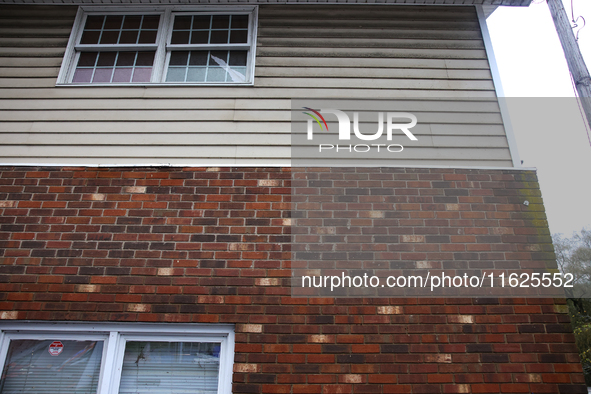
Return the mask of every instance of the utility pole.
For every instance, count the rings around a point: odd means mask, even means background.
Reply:
[[[566,12],[563,5],[562,0],[547,0],[548,5],[562,46],[567,62],[569,68],[575,83],[580,100],[589,125],[591,128],[591,77],[583,58],[573,32]]]

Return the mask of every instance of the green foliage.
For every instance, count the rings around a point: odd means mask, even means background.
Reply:
[[[575,288],[571,290],[567,289],[569,313],[584,372],[586,384],[591,387],[591,231],[584,229],[568,238],[556,234],[552,236],[557,259],[558,267],[562,273],[571,273],[574,277]]]

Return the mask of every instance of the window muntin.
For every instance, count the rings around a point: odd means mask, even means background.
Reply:
[[[34,372],[28,375],[26,389],[13,390],[19,377],[3,374],[0,386],[0,394],[72,393],[77,394],[116,394],[120,393],[167,394],[198,393],[209,394],[230,394],[234,349],[234,330],[230,325],[169,324],[49,323],[0,323],[0,369],[13,375],[16,368]],[[47,347],[58,341],[64,345],[58,356],[52,356]],[[66,373],[69,380],[60,378],[59,368],[69,363],[73,366]],[[39,389],[39,384],[53,382],[50,389]],[[56,360],[61,362],[55,374],[48,364],[58,364]],[[31,348],[35,357],[30,356]],[[97,367],[101,371],[97,377]]]
[[[78,28],[74,29],[58,80],[58,84],[195,84],[251,84],[253,79],[255,38],[256,32],[256,6],[248,7],[205,10],[194,10],[177,6],[160,6],[144,12],[137,8],[133,13],[96,11],[91,7],[84,7],[79,16]]]

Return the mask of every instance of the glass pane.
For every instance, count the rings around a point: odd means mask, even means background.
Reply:
[[[91,80],[94,69],[90,68],[83,68],[81,69],[79,68],[75,71],[72,82],[77,83],[89,83]]]
[[[103,31],[101,36],[100,43],[101,44],[115,44],[117,43],[120,31]]]
[[[175,19],[174,23],[173,30],[187,29],[191,29],[191,16],[176,16]]]
[[[198,16],[194,16],[193,25],[193,29],[203,29],[207,30],[210,29],[210,23],[211,17],[209,16],[202,16],[196,15]]]
[[[137,30],[129,30],[127,31],[122,31],[119,42],[121,44],[136,44],[137,42],[138,35],[139,31]]]
[[[117,55],[117,52],[100,52],[98,62],[97,61],[97,66],[101,67],[102,66],[112,66],[115,64],[115,60]]]
[[[205,67],[189,67],[187,75],[187,82],[203,82],[205,81],[206,69]]]
[[[134,68],[116,68],[114,72],[112,82],[115,83],[126,83],[130,82],[133,69]]]
[[[219,67],[210,67],[208,70],[207,81],[210,82],[225,82],[226,78],[226,72],[223,68]]]
[[[224,44],[228,43],[228,31],[221,30],[221,31],[212,30],[211,33],[211,38],[210,43],[215,44],[220,44],[220,43]]]
[[[175,51],[171,53],[170,64],[172,66],[180,65],[184,66],[187,65],[187,60],[189,52],[185,51]]]
[[[232,30],[230,36],[230,43],[247,43],[248,36],[247,34],[247,30]]]
[[[203,66],[207,65],[208,53],[208,51],[191,51],[191,56],[189,61],[189,65],[194,66]]]
[[[123,29],[139,29],[141,24],[141,19],[143,18],[139,15],[128,15],[127,17],[126,15],[123,24]]]
[[[2,393],[35,394],[95,394],[97,390],[103,347],[103,341],[45,340],[12,340],[9,347],[5,366],[0,383]]]
[[[191,44],[206,44],[208,43],[209,35],[209,31],[193,31],[191,37]]]
[[[189,42],[189,38],[190,32],[188,31],[173,31],[171,40],[171,44],[188,44]]]
[[[241,28],[248,28],[248,15],[234,15],[232,16],[231,27],[232,29]]]
[[[81,53],[79,58],[78,67],[94,67],[98,53],[96,52],[84,52],[82,53]]]
[[[149,82],[151,78],[151,74],[152,68],[135,68],[135,69],[132,82],[137,82],[135,83],[144,82]]]
[[[121,29],[122,22],[123,20],[123,16],[119,15],[111,15],[106,17],[106,20],[104,25],[104,29],[117,29],[115,30]]]
[[[229,28],[229,24],[230,16],[228,15],[215,15],[213,16],[212,25],[212,29],[227,29]]]
[[[121,394],[211,394],[217,394],[220,359],[220,343],[168,342],[130,342],[126,343],[119,392]]]
[[[100,31],[85,31],[82,36],[81,39],[80,43],[83,44],[97,44],[99,40],[100,35]]]
[[[153,64],[155,53],[156,52],[138,52],[136,64],[136,66],[150,66],[150,68]]]
[[[159,24],[160,16],[156,15],[151,15],[153,16],[144,16],[143,18],[142,29],[158,29]]]
[[[227,80],[233,82],[242,83],[246,81],[246,67],[232,67],[228,72],[230,78]]]
[[[186,68],[184,67],[169,67],[167,73],[166,82],[184,82],[185,78]]]
[[[111,68],[100,68],[95,70],[94,77],[92,82],[95,83],[110,83],[111,81],[111,77],[113,69]]]
[[[93,15],[89,16],[88,15],[86,22],[84,30],[91,29],[102,29],[103,24],[104,20],[104,16],[100,16]]]
[[[130,66],[130,67],[134,65],[136,54],[136,52],[119,52],[119,54],[117,58],[117,66],[120,67]]]
[[[228,51],[211,51],[210,54],[209,65],[212,66],[222,66],[222,67],[227,65]]]
[[[157,35],[157,31],[147,30],[149,31],[141,30],[139,38],[138,43],[143,44],[151,44],[156,42]]]

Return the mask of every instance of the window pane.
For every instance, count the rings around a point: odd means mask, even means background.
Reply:
[[[187,60],[189,53],[190,52],[184,51],[175,51],[171,53],[170,64],[172,66],[180,65],[184,66],[187,65]]]
[[[94,52],[84,52],[80,54],[80,56],[78,66],[81,67],[94,67],[98,53]]]
[[[117,55],[117,52],[101,52],[99,55],[99,60],[98,58],[97,66],[101,67],[102,66],[112,66],[115,64],[115,60]]]
[[[207,64],[208,55],[208,51],[192,51],[191,54],[190,58],[189,65],[194,66],[206,66]]]
[[[247,30],[232,30],[230,36],[230,43],[247,43],[247,38],[248,38],[247,34]]]
[[[99,68],[95,70],[94,76],[92,82],[95,83],[110,83],[111,81],[111,77],[113,70],[112,68]]]
[[[196,15],[195,17],[194,15],[193,25],[193,29],[203,29],[208,30],[210,29],[210,25],[211,17],[209,16],[204,16]]]
[[[226,71],[220,67],[210,67],[208,70],[207,81],[210,82],[225,82],[226,80]]]
[[[174,30],[186,29],[185,30],[191,29],[191,16],[176,16],[175,19],[173,29]]]
[[[138,52],[137,57],[136,66],[152,66],[154,61],[155,52]]]
[[[119,394],[217,394],[220,360],[220,343],[168,342],[130,342],[126,344],[124,356]]]
[[[152,68],[148,68],[138,67],[139,68],[135,68],[132,82],[149,82],[151,78],[151,76]]]
[[[189,67],[187,75],[187,82],[204,82],[205,80],[206,71],[206,67]]]
[[[89,17],[88,15],[86,22],[85,29],[102,29],[105,16],[90,15]]]
[[[133,66],[135,61],[136,53],[137,52],[119,52],[119,54],[117,57],[117,67]]]
[[[209,39],[209,31],[193,31],[191,37],[191,44],[207,44]]]
[[[210,43],[213,44],[224,44],[228,43],[228,31],[220,31],[212,30]]]
[[[122,44],[136,44],[137,42],[138,35],[139,31],[137,30],[128,30],[126,31],[122,31],[119,43]]]
[[[94,69],[83,68],[81,69],[76,69],[75,73],[74,74],[72,82],[77,83],[87,83],[91,82],[92,74],[93,76]]]
[[[101,44],[116,44],[118,40],[119,34],[120,33],[117,29],[116,31],[103,31],[101,36],[100,43]]]
[[[116,68],[114,72],[112,82],[115,83],[126,83],[130,82],[133,69],[134,68]]]
[[[230,51],[230,55],[229,64],[231,66],[246,66],[247,60],[247,51]]]
[[[123,29],[139,29],[141,24],[142,16],[138,15],[129,15],[125,17],[123,25]]]
[[[166,82],[184,82],[185,80],[186,68],[184,67],[169,67],[167,73]]]
[[[114,29],[118,30],[121,29],[122,22],[123,20],[123,16],[119,15],[111,15],[106,17],[105,26],[104,24],[104,29]]]
[[[157,31],[153,30],[141,30],[138,42],[140,44],[148,44],[155,43],[156,41],[157,35]]]
[[[188,44],[189,42],[190,31],[173,31],[171,40],[171,44]]]
[[[153,15],[151,16],[144,16],[143,18],[142,29],[151,29],[155,30],[158,29],[160,17],[159,15]]]
[[[231,27],[232,29],[241,28],[248,28],[248,15],[234,15],[232,16]]]
[[[83,44],[97,44],[99,40],[100,35],[100,31],[85,31],[82,36],[81,39],[80,43]]]
[[[0,387],[3,393],[36,394],[95,394],[97,390],[103,347],[103,341],[45,340],[11,340],[5,366],[0,383]]]
[[[228,29],[229,27],[229,22],[230,16],[226,15],[215,15],[213,16],[212,25],[212,29]]]

